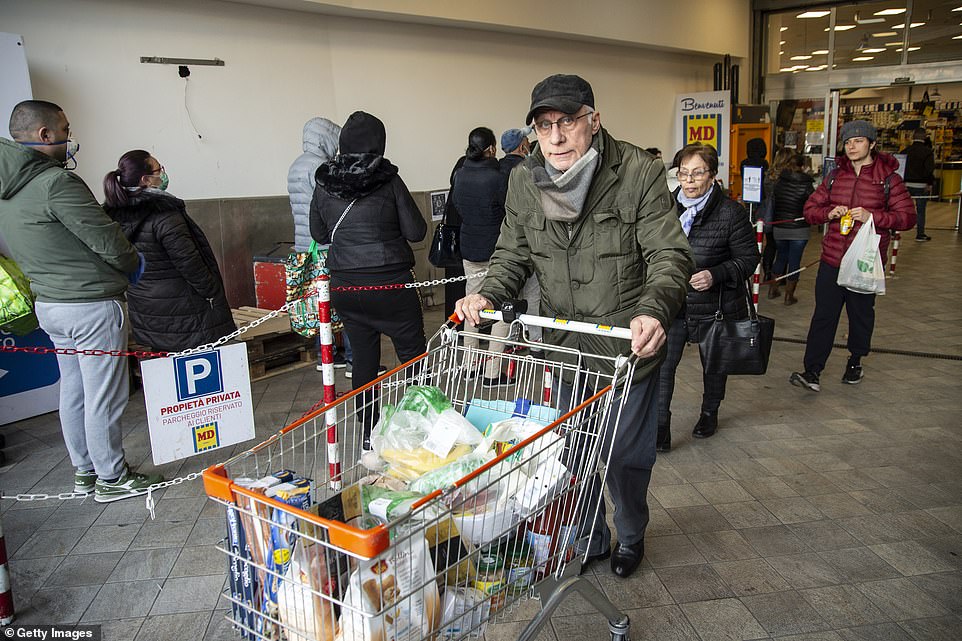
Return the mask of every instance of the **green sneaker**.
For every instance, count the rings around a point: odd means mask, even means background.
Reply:
[[[164,480],[161,475],[148,475],[132,472],[126,464],[123,472],[117,481],[110,483],[98,478],[95,484],[95,502],[106,503],[146,494],[149,487]]]
[[[84,493],[88,494],[94,492],[97,479],[97,474],[93,471],[81,471],[79,470],[75,472],[74,485],[73,493]]]

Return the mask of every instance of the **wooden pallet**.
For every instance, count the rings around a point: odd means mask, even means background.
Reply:
[[[289,317],[285,312],[240,335],[238,338],[247,344],[250,375],[252,381],[314,364],[316,358],[315,339],[303,337],[291,331]],[[251,307],[242,307],[231,311],[238,328],[262,317],[272,311]]]

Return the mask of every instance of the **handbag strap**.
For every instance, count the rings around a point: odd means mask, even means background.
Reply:
[[[748,281],[743,279],[740,284],[746,298],[749,319],[753,321],[757,321],[758,316],[749,291]],[[724,316],[722,304],[723,294],[725,288],[723,283],[719,287],[718,306],[715,315],[715,320],[722,320]]]
[[[339,218],[334,227],[331,233],[331,243],[333,244],[335,235],[337,230],[355,203],[357,199],[353,199],[347,206]]]

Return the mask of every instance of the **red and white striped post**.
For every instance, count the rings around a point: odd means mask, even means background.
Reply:
[[[15,613],[12,592],[5,541],[2,526],[2,521],[0,521],[0,626],[8,626],[14,619]]]
[[[892,231],[892,244],[890,261],[889,266],[889,275],[894,278],[896,269],[897,258],[901,235],[899,231]]]
[[[543,379],[543,390],[542,401],[545,406],[550,406],[552,391],[552,377],[551,370],[547,367],[545,367]]]
[[[761,261],[758,262],[753,277],[752,294],[753,304],[757,312],[759,301],[761,266]],[[764,226],[764,221],[760,219],[756,223],[756,237],[759,254],[761,255],[763,250]]]
[[[318,313],[323,389],[323,402],[328,406],[336,400],[335,382],[333,360],[333,334],[331,322],[330,287],[330,276],[325,274],[318,277],[316,284],[318,296]],[[330,482],[330,488],[334,491],[339,491],[341,487],[341,464],[338,440],[336,418],[337,410],[331,407],[325,414],[327,437],[327,448]]]

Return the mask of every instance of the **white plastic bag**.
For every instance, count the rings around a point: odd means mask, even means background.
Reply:
[[[870,217],[867,222],[863,223],[841,261],[837,281],[838,285],[856,293],[885,295],[885,274],[879,249],[880,235],[876,233],[873,219]]]

